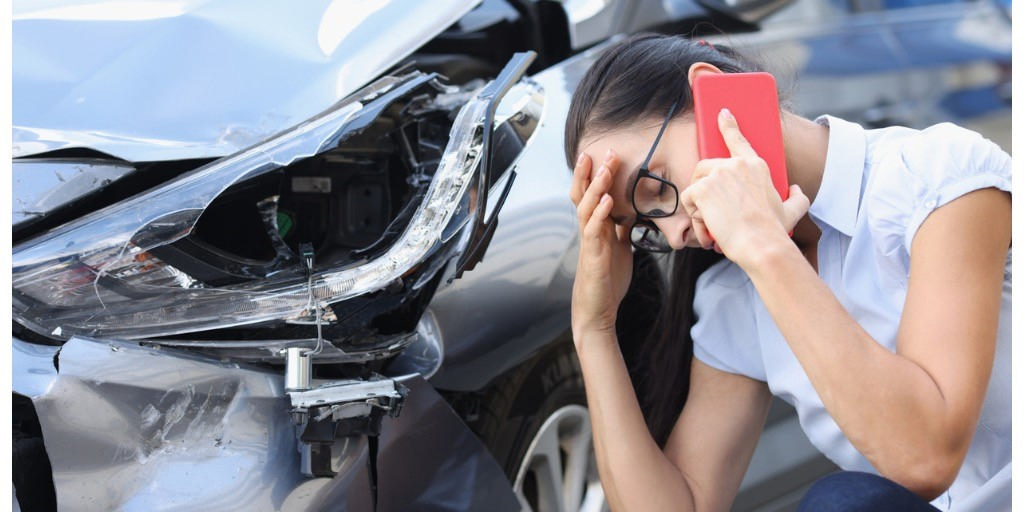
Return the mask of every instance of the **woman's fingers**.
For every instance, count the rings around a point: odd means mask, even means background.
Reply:
[[[598,203],[594,209],[592,214],[584,226],[583,231],[584,238],[592,240],[603,236],[608,227],[605,221],[610,214],[613,204],[611,196],[606,193],[599,198]]]
[[[709,248],[714,241],[708,230],[701,213],[696,203],[696,197],[706,185],[705,183],[695,183],[680,193],[680,202],[683,208],[690,220],[690,228],[692,233],[702,247]]]
[[[803,193],[801,188],[796,184],[792,184],[789,188],[789,196],[782,204],[784,217],[783,221],[787,230],[791,232],[799,221],[809,210],[810,202],[809,198]]]
[[[577,206],[577,210],[578,222],[581,230],[585,226],[593,214],[600,200],[602,195],[606,193],[610,182],[608,168],[604,165],[602,165],[587,188]]]
[[[610,190],[613,178],[613,170],[618,166],[618,161],[614,154],[609,150],[609,154],[594,175],[577,205],[577,212],[579,224],[581,229],[585,226],[602,196]]]
[[[573,176],[570,191],[570,197],[574,205],[578,206],[591,182],[592,178],[592,160],[586,153],[581,152],[576,162],[573,172]]]
[[[699,211],[691,217],[691,229],[694,236],[702,248],[707,249],[712,248],[714,241]]]
[[[728,109],[724,108],[720,111],[718,118],[719,129],[728,148],[732,157],[746,158],[759,157],[754,150],[740,130],[736,119]]]

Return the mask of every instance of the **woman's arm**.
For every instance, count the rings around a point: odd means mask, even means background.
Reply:
[[[765,384],[744,377],[720,372],[697,362],[693,364],[689,398],[663,453],[648,431],[615,336],[615,313],[628,285],[631,256],[628,234],[615,228],[609,217],[613,200],[606,194],[619,163],[611,156],[591,182],[589,157],[582,157],[575,170],[571,195],[579,213],[581,246],[573,292],[573,334],[584,377],[599,472],[606,497],[614,510],[727,510],[737,490],[765,420],[770,395]]]
[[[694,182],[680,197],[687,213],[699,212],[725,254],[745,269],[825,406],[849,440],[879,472],[929,499],[941,494],[955,478],[973,436],[993,364],[1004,263],[1010,243],[1010,196],[994,188],[971,192],[937,209],[923,222],[912,243],[909,285],[894,354],[876,342],[847,312],[788,237],[783,226],[788,213],[766,182],[767,170],[728,115],[721,116],[720,127],[734,158],[699,163]]]
[[[663,452],[650,435],[633,391],[626,368],[614,337],[589,336],[584,333],[577,342],[587,395],[599,472],[605,493],[612,510],[675,511],[729,510],[751,458],[768,411],[770,394],[765,383],[714,369],[695,359],[692,365],[690,394]]]
[[[849,315],[791,242],[766,245],[745,267],[765,303],[827,409],[851,442],[883,474],[930,500],[942,492],[954,481],[970,444],[986,391],[994,356],[1004,262],[1010,242],[1010,194],[994,189],[983,189],[963,196],[934,211],[924,222],[913,240],[908,291],[894,354],[877,343]]]

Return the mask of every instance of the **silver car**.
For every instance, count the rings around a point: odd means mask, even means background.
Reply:
[[[866,122],[919,124],[950,116],[944,106],[963,91],[994,90],[998,108],[983,110],[973,102],[960,110],[999,133],[1008,95],[1009,44],[962,37],[963,19],[987,30],[1010,30],[1005,6],[975,2],[951,5],[860,12],[822,1],[614,0],[433,0],[262,2],[215,0],[104,2],[16,2],[13,11],[13,470],[15,510],[603,510],[605,506],[594,463],[585,399],[569,327],[569,293],[575,269],[577,229],[562,152],[562,130],[570,96],[582,74],[614,35],[645,30],[682,32],[758,49],[804,75],[792,102],[806,116],[828,111]],[[777,405],[736,504],[739,509],[788,507],[804,484],[832,467],[803,439],[791,409]],[[829,37],[864,30],[896,36],[883,50],[908,58],[889,68],[831,67]],[[951,45],[966,52],[917,64],[893,20],[914,24],[921,16],[955,25]],[[639,279],[628,301],[640,301],[652,291]]]

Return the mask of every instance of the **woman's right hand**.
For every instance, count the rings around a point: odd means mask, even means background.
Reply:
[[[609,217],[615,201],[608,193],[620,163],[613,151],[609,150],[602,165],[594,172],[592,159],[584,153],[578,159],[574,170],[570,196],[577,209],[580,233],[580,249],[572,296],[572,326],[575,340],[580,340],[583,333],[603,332],[614,335],[618,307],[628,288],[632,273],[632,250],[629,238],[629,226],[616,226]]]

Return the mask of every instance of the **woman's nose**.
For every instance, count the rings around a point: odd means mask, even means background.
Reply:
[[[671,247],[675,250],[680,250],[686,246],[686,234],[690,225],[690,220],[680,207],[676,213],[668,217],[651,219],[655,224],[658,229],[665,237]]]

